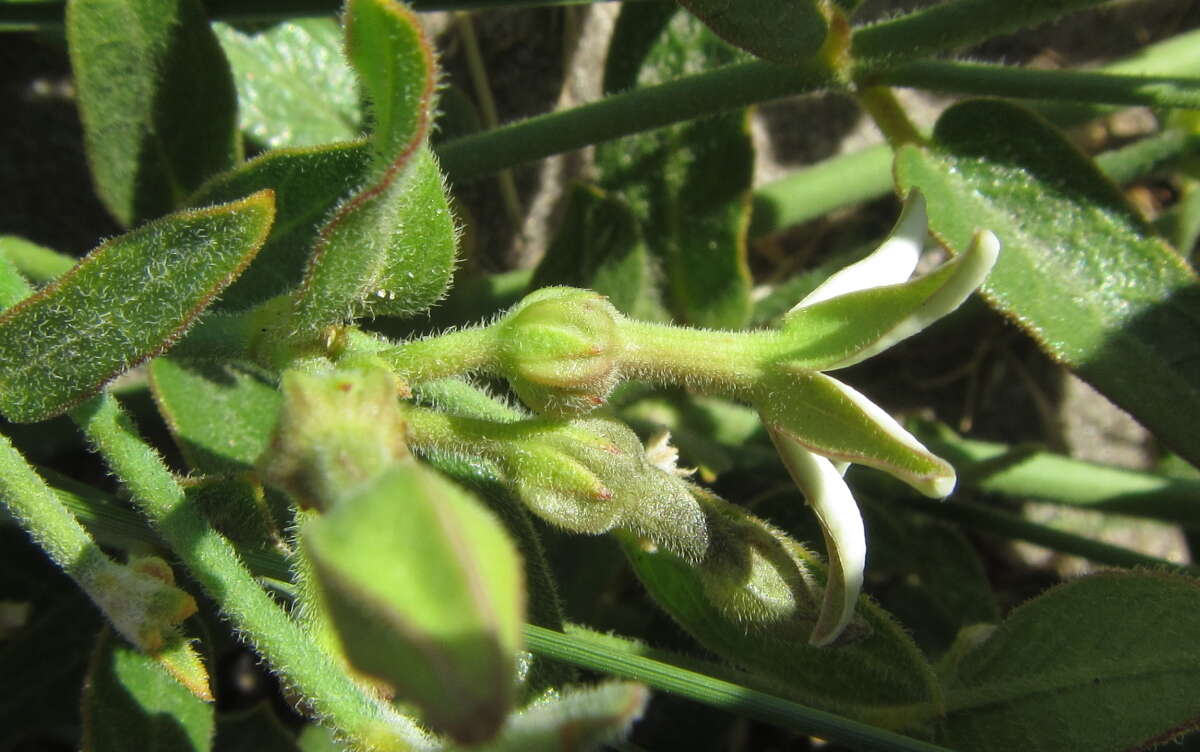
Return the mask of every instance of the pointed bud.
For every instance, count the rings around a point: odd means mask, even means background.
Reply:
[[[408,454],[404,433],[404,424],[398,403],[400,386],[394,376],[381,370],[347,370],[325,373],[285,372],[281,384],[284,400],[269,447],[259,460],[258,467],[263,481],[289,493],[303,506],[325,508],[374,478]]]
[[[478,743],[495,735],[510,711],[515,694],[516,654],[520,648],[525,602],[523,571],[517,550],[496,518],[468,493],[426,467],[411,462],[397,465],[303,529],[302,544],[311,561],[317,590],[352,667],[394,688],[397,699],[417,705],[429,725],[463,743]]]
[[[618,325],[619,313],[605,297],[591,291],[562,287],[552,287],[536,291],[522,300],[497,325],[501,366],[513,389],[527,406],[542,415],[565,417],[585,413],[604,403],[619,379],[619,366],[622,344]]]
[[[591,418],[572,421],[566,425],[541,423],[522,438],[507,445],[502,462],[523,501],[539,516],[576,533],[598,534],[613,529],[626,529],[688,560],[698,560],[707,549],[704,515],[682,479],[651,464],[637,435],[621,423],[612,419]]]

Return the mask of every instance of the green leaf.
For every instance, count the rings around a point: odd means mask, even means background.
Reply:
[[[171,215],[103,244],[65,276],[0,316],[0,411],[9,421],[32,422],[55,416],[95,393],[106,381],[169,346],[252,258],[266,237],[274,215],[273,195],[266,190],[235,203]]]
[[[905,146],[897,154],[896,173],[901,189],[920,188],[928,200],[931,228],[954,250],[964,250],[976,228],[989,227],[1001,240],[1000,259],[982,290],[992,305],[1010,316],[1045,349],[1146,425],[1159,439],[1192,462],[1200,462],[1200,447],[1193,428],[1200,419],[1200,363],[1191,331],[1200,316],[1200,285],[1184,261],[1152,234],[1116,188],[1056,130],[1027,111],[1005,103],[985,100],[964,103],[948,110],[938,123],[932,147]]]
[[[799,63],[816,54],[825,40],[827,24],[816,0],[680,0],[680,4],[700,19],[724,40],[767,60],[780,63]]]
[[[220,714],[216,720],[216,734],[212,748],[220,752],[300,752],[300,746],[294,734],[285,727],[271,707],[270,702],[263,700],[249,710]]]
[[[82,749],[86,752],[115,752],[132,749],[154,752],[205,752],[211,748],[214,725],[214,706],[196,698],[173,679],[153,659],[130,647],[105,628],[98,639],[84,687],[82,702],[84,725]]]
[[[1015,610],[989,637],[967,635],[965,651],[946,668],[947,716],[939,725],[939,738],[954,749],[988,750],[1124,750],[1145,748],[1168,741],[1200,724],[1200,713],[1194,700],[1200,690],[1200,651],[1194,638],[1200,628],[1200,584],[1194,579],[1157,572],[1106,572],[1059,586]]]
[[[275,191],[277,203],[276,221],[260,253],[239,279],[232,284],[214,306],[219,310],[244,310],[297,287],[303,278],[305,264],[319,231],[338,202],[363,182],[370,156],[367,145],[361,141],[350,144],[336,144],[322,147],[272,150],[230,172],[223,173],[205,184],[188,201],[189,206],[198,207],[224,202],[267,188]]]
[[[710,554],[695,567],[664,551],[650,550],[625,537],[622,542],[633,569],[656,601],[704,646],[726,660],[781,682],[796,700],[889,728],[904,728],[934,715],[941,698],[932,670],[908,635],[888,614],[865,598],[858,600],[858,615],[841,644],[816,649],[806,642],[816,618],[817,604],[812,577],[825,578],[824,567],[817,558],[786,535],[711,494],[697,494],[710,518]]]
[[[230,70],[199,0],[79,0],[69,4],[65,23],[89,161],[97,191],[108,210],[126,227],[172,211],[207,178],[235,165],[241,150],[236,124],[236,94]]]
[[[343,54],[341,29],[333,18],[298,18],[255,34],[245,34],[223,23],[214,24],[213,29],[230,62],[237,87],[239,119],[242,132],[268,148],[312,146],[355,139],[361,134],[362,117],[357,81]]]
[[[598,145],[596,154],[600,186],[626,202],[640,222],[646,245],[657,254],[669,285],[665,295],[671,312],[682,321],[702,326],[737,329],[749,320],[751,280],[745,256],[754,155],[745,109]],[[663,10],[631,3],[622,9],[608,59],[644,56],[636,78],[612,66],[604,84],[608,92],[634,85],[651,86],[700,69],[716,67],[739,59],[739,53],[715,37],[700,22],[686,14],[677,14],[648,49],[643,24],[645,16],[661,16]]]
[[[19,302],[33,293],[33,289],[20,272],[17,266],[0,249],[0,311],[6,309]]]
[[[621,313],[642,319],[659,320],[666,318],[657,299],[657,281],[651,260],[641,236],[637,220],[620,200],[592,186],[578,184],[570,192],[565,216],[554,240],[536,270],[530,283],[532,289],[557,285],[587,288],[606,296]]]
[[[427,142],[436,75],[431,50],[415,17],[406,8],[390,0],[354,0],[347,5],[345,21],[349,57],[371,102],[373,119],[371,176],[355,195],[344,201],[320,232],[296,300],[296,322],[302,329],[315,329],[361,315],[407,315],[427,309],[444,294],[452,274],[457,236],[437,165]]]
[[[0,253],[14,263],[23,275],[31,281],[39,284],[51,281],[65,273],[76,263],[77,259],[12,235],[2,235],[0,239]]]
[[[512,704],[517,651],[520,647],[525,601],[520,560],[502,525],[473,498],[429,468],[401,463],[357,495],[305,526],[302,542],[312,562],[321,593],[350,662],[358,670],[396,687],[399,699],[416,703],[430,725],[464,743],[477,743],[492,737],[503,723]]]
[[[252,368],[232,363],[224,364],[160,357],[150,364],[151,387],[155,402],[191,468],[205,474],[234,474],[249,471],[267,446],[278,415],[281,396],[277,389]]]

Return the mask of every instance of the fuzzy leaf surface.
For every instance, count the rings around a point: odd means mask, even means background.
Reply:
[[[82,703],[84,722],[82,749],[86,752],[116,752],[133,748],[150,752],[206,752],[211,749],[214,726],[214,709],[212,704],[199,700],[174,679],[153,659],[130,646],[106,629],[99,636],[84,687]]]
[[[249,471],[267,446],[277,418],[281,399],[279,391],[254,370],[231,363],[224,364],[160,357],[150,364],[151,386],[156,404],[167,423],[178,446],[193,469],[205,474],[235,474]]]
[[[931,229],[957,253],[966,249],[976,228],[990,228],[1001,240],[1000,258],[981,291],[991,304],[1017,322],[1053,357],[1063,362],[1121,407],[1129,411],[1167,445],[1194,463],[1200,462],[1200,444],[1193,429],[1200,419],[1200,347],[1192,333],[1200,319],[1200,283],[1184,261],[1153,234],[1114,186],[1055,129],[1020,107],[996,101],[982,100],[963,103],[948,110],[938,122],[931,147],[904,146],[896,156],[896,178],[903,191],[918,187],[927,198]]]
[[[241,146],[236,124],[236,93],[230,69],[199,0],[80,0],[67,5],[66,29],[89,161],[96,190],[110,213],[126,226],[171,212],[206,179],[233,166],[240,157]]]
[[[371,136],[371,164],[366,182],[341,204],[321,230],[296,299],[296,321],[301,328],[317,328],[361,315],[404,315],[423,311],[439,299],[448,287],[455,259],[456,231],[436,162],[427,144],[436,77],[431,49],[416,18],[405,7],[390,0],[352,0],[344,13],[348,55],[370,100],[375,130]]]
[[[0,316],[0,413],[16,422],[33,422],[57,415],[94,393],[106,381],[171,345],[219,291],[229,284],[256,253],[268,234],[274,214],[273,194],[265,190],[238,202],[168,216],[103,244],[57,281]]]
[[[851,640],[820,649],[807,644],[807,637],[816,621],[815,575],[823,579],[826,570],[817,557],[783,534],[710,493],[700,495],[710,520],[710,554],[695,567],[664,551],[650,551],[626,538],[622,542],[632,567],[653,598],[702,645],[736,665],[762,673],[786,685],[793,698],[814,706],[893,728],[902,727],[928,713],[939,703],[939,691],[931,668],[904,629],[885,612],[864,597],[858,603],[859,621],[850,624]]]
[[[665,295],[668,308],[679,320],[700,326],[735,329],[744,326],[750,314],[749,294],[751,283],[746,254],[754,153],[745,109],[633,136],[597,146],[596,155],[600,186],[626,201],[640,223],[647,247],[656,252],[668,283]],[[606,92],[660,83],[738,60],[741,53],[721,41],[692,16],[680,12],[668,21],[657,38],[647,39],[647,30],[662,22],[663,7],[631,3],[623,7],[610,48],[604,87]]]
[[[1166,573],[1115,571],[1088,576],[1053,589],[1013,611],[992,635],[962,656],[946,679],[948,716],[939,726],[940,742],[956,749],[987,751],[1019,748],[1034,750],[1089,749],[1098,752],[1145,748],[1171,739],[1200,723],[1200,653],[1194,637],[1200,627],[1200,581]]]
[[[200,207],[228,201],[265,189],[276,191],[277,216],[268,238],[254,261],[214,304],[217,310],[243,310],[297,287],[303,278],[305,264],[317,235],[338,202],[360,186],[367,172],[370,155],[366,144],[360,141],[319,147],[272,150],[206,183],[187,201],[190,207]]]
[[[237,89],[241,132],[268,148],[313,146],[356,139],[360,136],[362,116],[357,81],[343,54],[341,29],[333,18],[299,18],[254,34],[245,34],[226,24],[218,23],[212,26],[231,64]]]
[[[680,4],[701,20],[723,39],[764,59],[780,63],[796,63],[811,57],[819,50],[826,36],[827,24],[815,0],[680,0]]]

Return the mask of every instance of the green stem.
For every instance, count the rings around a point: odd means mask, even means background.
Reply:
[[[490,326],[475,326],[386,347],[376,353],[400,378],[410,383],[431,381],[482,370],[494,370],[496,363],[495,331]]]
[[[489,131],[456,139],[437,148],[441,166],[453,182],[463,183],[507,167],[624,136],[791,95],[810,92],[837,85],[837,76],[820,60],[790,67],[757,61],[732,65],[658,85],[624,92],[578,107],[532,118]]]
[[[1181,157],[1200,152],[1200,135],[1193,135],[1177,129],[1168,129],[1160,133],[1147,137],[1123,147],[1100,154],[1095,159],[1097,165],[1110,179],[1121,185],[1142,177]]]
[[[1200,78],[1134,75],[1064,70],[1045,70],[976,63],[939,61],[930,60],[906,64],[869,78],[873,84],[918,88],[939,92],[967,95],[1053,100],[1057,103],[1070,102],[1127,106],[1146,106],[1162,108],[1200,109]]]
[[[1100,511],[1145,517],[1200,526],[1200,480],[1181,479],[1088,462],[1040,450],[1027,451],[1002,444],[960,438],[942,430],[936,434],[921,432],[920,437],[929,449],[953,463],[958,470],[961,487],[1017,498],[1035,499],[1051,503]]]
[[[768,694],[646,657],[614,650],[609,642],[593,642],[582,636],[564,634],[532,625],[525,625],[525,643],[531,652],[596,671],[642,682],[651,687],[719,709],[805,734],[841,743],[856,749],[922,752],[949,752],[943,748],[796,703]]]
[[[622,318],[619,324],[626,345],[620,356],[622,377],[664,384],[683,385],[702,392],[719,394],[731,398],[746,397],[762,377],[762,368],[785,342],[784,337],[775,330],[743,331],[723,331],[678,327]]]
[[[185,498],[185,492],[151,446],[144,443],[112,395],[105,394],[73,410],[71,414],[169,546],[236,626],[284,679],[305,697],[318,717],[367,746],[374,743],[386,749],[409,749],[422,746],[423,736],[412,723],[366,693],[334,665],[253,578],[228,540],[219,534]]]
[[[1035,523],[985,505],[958,500],[939,502],[917,497],[905,497],[904,502],[916,510],[929,516],[953,521],[985,533],[1028,542],[1062,553],[1078,556],[1097,563],[1123,567],[1149,567],[1169,569],[1193,576],[1200,575],[1200,566],[1178,564],[1115,545],[1105,543]]]
[[[857,77],[868,75],[916,58],[929,56],[942,51],[966,46],[1108,2],[1107,0],[979,0],[953,0],[923,10],[855,30],[852,42],[852,57],[855,61]]]
[[[890,88],[884,86],[872,85],[861,88],[857,95],[858,102],[870,116],[883,135],[892,149],[896,149],[907,144],[921,144],[926,141]]]

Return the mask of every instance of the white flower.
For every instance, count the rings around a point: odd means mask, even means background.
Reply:
[[[956,480],[953,468],[924,447],[896,421],[860,393],[823,373],[856,364],[919,332],[958,307],[981,284],[997,260],[1000,243],[992,232],[979,231],[967,251],[921,278],[911,279],[928,234],[924,198],[913,190],[892,235],[870,256],[834,274],[789,312],[783,323],[784,331],[794,331],[801,346],[779,360],[754,401],[786,467],[816,513],[827,544],[830,570],[821,612],[809,642],[818,647],[832,643],[851,620],[862,584],[866,550],[862,519],[855,500],[842,477],[848,464],[854,461],[887,471],[930,497],[941,498],[952,492]]]

